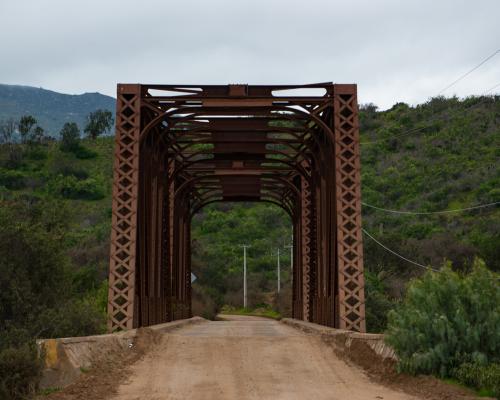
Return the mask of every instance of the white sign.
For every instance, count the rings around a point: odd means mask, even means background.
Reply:
[[[192,272],[191,275],[191,283],[193,283],[197,278]]]

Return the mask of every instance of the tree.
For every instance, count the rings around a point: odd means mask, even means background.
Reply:
[[[14,138],[13,137],[14,134],[16,129],[16,125],[15,121],[11,118],[8,119],[0,122],[0,143],[8,143],[6,144],[12,143]]]
[[[17,128],[16,122],[11,118],[4,121],[0,121],[0,144],[6,144],[8,151],[8,157],[7,166],[10,168],[17,168],[21,164],[22,160],[22,152],[19,146],[15,142],[14,134]]]
[[[72,122],[66,122],[60,132],[61,140],[60,147],[62,151],[66,151],[67,152],[72,151],[78,148],[79,144],[80,136],[80,132],[78,127],[76,123]]]
[[[94,139],[98,136],[109,130],[112,126],[114,121],[112,114],[109,110],[105,110],[99,109],[94,112],[90,113],[87,117],[87,123],[84,129],[84,133],[85,132],[89,138]]]
[[[45,134],[45,130],[41,127],[37,125],[34,129],[33,132],[30,136],[28,143],[31,144],[41,144],[45,137],[44,132]]]
[[[369,102],[371,103],[362,104],[358,107],[360,111],[364,111],[365,113],[374,114],[377,112],[378,108],[378,106],[373,103]]]
[[[37,121],[33,116],[29,115],[25,115],[20,119],[18,128],[21,136],[21,140],[23,144],[29,141],[30,139],[29,135],[31,130],[33,127],[37,122]],[[37,126],[37,128],[41,128]]]

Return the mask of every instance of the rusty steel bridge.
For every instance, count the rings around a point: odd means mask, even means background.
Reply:
[[[293,224],[293,317],[333,327],[365,332],[365,324],[358,109],[356,84],[319,83],[307,85],[160,85],[118,84],[117,102],[108,316],[110,332],[191,317],[191,218],[203,207],[213,202],[230,201],[262,201],[278,205],[288,213]]]

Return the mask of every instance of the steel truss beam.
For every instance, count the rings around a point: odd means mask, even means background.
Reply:
[[[118,84],[111,248],[108,315],[110,331],[146,326],[191,316],[190,249],[191,217],[208,203],[222,201],[264,201],[279,205],[289,214],[293,223],[294,251],[293,282],[293,317],[326,325],[365,332],[363,258],[361,229],[359,136],[356,85],[321,84],[289,86],[227,85],[158,85]],[[324,92],[313,96],[286,92],[305,89]]]

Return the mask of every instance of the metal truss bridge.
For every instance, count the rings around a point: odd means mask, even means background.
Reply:
[[[108,316],[110,332],[191,317],[191,266],[190,231],[192,216],[207,204],[224,201],[261,201],[276,204],[287,212],[293,224],[293,317],[333,327],[365,332],[365,325],[358,111],[356,85],[321,83],[306,85],[160,85],[118,84],[117,102]]]

